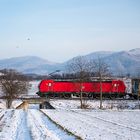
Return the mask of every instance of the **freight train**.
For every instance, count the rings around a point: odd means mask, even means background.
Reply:
[[[44,97],[57,98],[55,97],[64,98],[79,97],[82,92],[83,97],[87,97],[91,99],[96,98],[98,98],[100,95],[100,91],[102,90],[103,97],[112,98],[120,97],[124,97],[127,95],[133,96],[135,99],[137,96],[137,94],[132,94],[132,80],[126,79],[115,79],[111,80],[111,79],[109,80],[105,80],[100,83],[101,82],[97,80],[88,82],[84,82],[66,81],[67,80],[63,81],[47,80],[42,80],[39,85],[39,90],[37,93],[40,97]]]

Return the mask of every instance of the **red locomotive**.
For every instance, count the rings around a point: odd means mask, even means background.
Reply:
[[[51,97],[69,97],[69,98],[73,96],[74,95],[79,96],[80,94],[80,92],[82,92],[84,97],[90,97],[88,98],[98,97],[100,94],[100,89],[102,89],[103,96],[112,97],[116,97],[114,96],[121,97],[125,95],[125,93],[126,87],[123,81],[119,80],[117,80],[103,81],[101,85],[103,86],[100,86],[100,82],[98,81],[85,82],[79,83],[81,82],[67,81],[62,81],[46,80],[42,80],[39,85],[39,92],[37,92],[38,95],[42,97],[46,97],[44,96]]]

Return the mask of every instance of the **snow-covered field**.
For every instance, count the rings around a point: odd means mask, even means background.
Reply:
[[[76,109],[79,105],[79,101],[67,101],[62,100],[58,101],[52,101],[57,109],[53,110],[41,110],[45,113],[55,122],[70,132],[86,140],[124,140],[140,140],[140,110],[117,110],[105,109],[107,110],[90,109],[86,110]],[[69,137],[66,132],[62,131],[58,128],[43,114],[36,108],[34,109],[30,109],[26,111],[20,110],[5,110],[7,109],[0,110],[0,140],[29,140],[33,139],[38,140],[49,140],[49,139],[53,140],[58,139],[65,140],[70,139],[68,140],[76,139],[73,137]]]
[[[56,140],[70,140],[77,139],[77,137],[70,135],[64,131],[67,130],[77,136],[81,137],[82,139],[89,140],[140,140],[140,110],[119,111],[107,110],[83,110],[77,109],[69,110],[63,109],[49,110],[41,110],[45,113],[40,112],[39,110],[35,109],[30,109],[26,111],[20,110],[13,110],[15,109],[6,110],[2,109],[4,110],[0,110],[0,140]],[[47,114],[52,120],[64,128],[64,130],[61,129],[57,126],[45,116],[44,113]]]
[[[98,111],[74,110],[42,110],[55,121],[62,126],[75,134],[80,136],[82,139],[91,140],[139,140],[140,138],[140,111]]]
[[[46,116],[41,112],[38,110],[31,109],[26,111],[20,110],[0,110],[0,140],[74,140],[77,138],[74,136],[69,134],[50,121],[47,116]]]
[[[83,110],[79,109],[80,105],[80,100],[50,100],[51,105],[52,105],[57,109],[53,110],[49,110],[49,109],[39,111],[39,104],[33,104],[29,106],[31,108],[26,111],[11,109],[5,109],[5,103],[2,99],[0,102],[0,108],[0,140],[70,140],[77,139],[76,135],[85,140],[140,140],[140,110],[138,110],[139,105],[139,101],[125,100],[118,101],[114,100],[107,100],[103,101],[103,110],[98,109],[100,104],[99,100],[91,100],[84,103],[88,104],[89,109]],[[29,95],[34,95],[38,91],[38,87],[39,81],[31,82],[32,86],[29,91]],[[12,105],[14,109],[22,101],[14,101]],[[56,124],[60,125],[63,129],[55,125],[49,118],[53,120]],[[76,136],[70,135],[64,130],[69,131]],[[46,114],[47,116],[43,115]]]

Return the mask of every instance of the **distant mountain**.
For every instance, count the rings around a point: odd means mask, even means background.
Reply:
[[[47,72],[47,71],[51,71],[56,68],[56,65],[57,67],[58,63],[51,62],[47,60],[34,56],[27,56],[23,57],[18,57],[12,58],[1,60],[0,61],[0,69],[5,69],[3,68],[11,69],[9,68],[14,69],[15,69],[21,72],[26,73],[44,74],[48,73]]]
[[[129,51],[111,52],[96,52],[85,56],[88,58],[92,58],[95,59],[102,58],[104,62],[108,64],[110,66],[110,70],[113,74],[118,75],[127,75],[125,74],[137,75],[139,73],[140,75],[140,48],[136,48],[138,49],[134,49]]]
[[[87,55],[85,56],[89,59],[94,59],[107,57],[115,52],[103,51],[97,51],[99,52],[94,52]]]
[[[104,51],[94,52],[84,56],[88,58],[86,59],[96,59],[101,58],[103,59],[105,63],[107,63],[110,67],[111,72],[116,75],[122,75],[127,74],[138,75],[136,74],[140,73],[140,48],[136,48],[129,51],[111,52]],[[0,69],[9,68],[15,69],[21,72],[29,74],[30,73],[41,74],[45,74],[50,73],[54,71],[59,69],[60,70],[64,73],[67,63],[72,61],[72,59],[69,60],[63,63],[55,63],[35,56],[26,56],[24,57],[10,58],[8,59],[0,60]]]

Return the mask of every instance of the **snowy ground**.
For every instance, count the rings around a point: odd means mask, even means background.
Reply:
[[[38,86],[40,82],[40,80],[38,81],[32,81],[29,83],[31,86],[28,92],[28,95],[37,95],[36,92],[38,92]]]
[[[0,140],[71,140],[78,139],[74,136],[70,135],[66,132],[61,129],[57,126],[44,115],[45,112],[52,120],[61,126],[66,130],[86,140],[140,140],[140,111],[138,110],[125,111],[101,110],[83,110],[77,109],[69,110],[63,109],[49,110],[42,110],[44,113],[43,113],[36,109],[30,109],[26,111],[20,110],[13,110],[15,109],[8,110],[0,110]]]
[[[140,102],[137,100],[103,100],[103,109],[119,110],[125,109],[129,110],[128,109],[130,110],[135,109],[139,109],[140,105]],[[51,106],[52,104],[55,108],[60,109],[58,108],[63,109],[76,109],[80,108],[80,101],[78,100],[50,100]],[[87,104],[89,109],[99,109],[100,103],[100,101],[98,100],[88,100],[83,103]]]
[[[38,104],[33,104],[29,105],[29,109],[27,111],[19,110],[12,109],[8,110],[5,109],[5,102],[2,100],[0,100],[0,108],[4,108],[0,110],[0,140],[70,140],[77,139],[77,137],[68,134],[64,131],[58,127],[43,114],[46,113],[51,119],[66,130],[80,137],[85,140],[140,140],[140,110],[137,110],[140,101],[129,101],[131,100],[125,101],[107,100],[103,101],[103,110],[99,110],[99,104],[100,104],[99,100],[93,100],[84,102],[89,105],[89,109],[85,110],[79,109],[80,105],[79,100],[51,100],[50,103],[57,109],[53,110],[41,110],[45,113],[40,112]],[[31,89],[29,91],[29,95],[34,95],[38,91],[38,87],[39,81],[33,81]],[[14,101],[12,106],[14,107],[21,103],[20,99],[19,101]]]
[[[98,111],[74,110],[62,110],[59,109],[55,110],[43,110],[44,112],[59,124],[63,126],[65,128],[79,136],[83,138],[81,139],[92,140],[139,140],[140,138],[140,111]]]
[[[70,135],[63,130],[61,129],[49,120],[48,117],[38,110],[31,109],[26,111],[20,110],[0,110],[0,140],[74,140],[77,138],[74,136]]]

